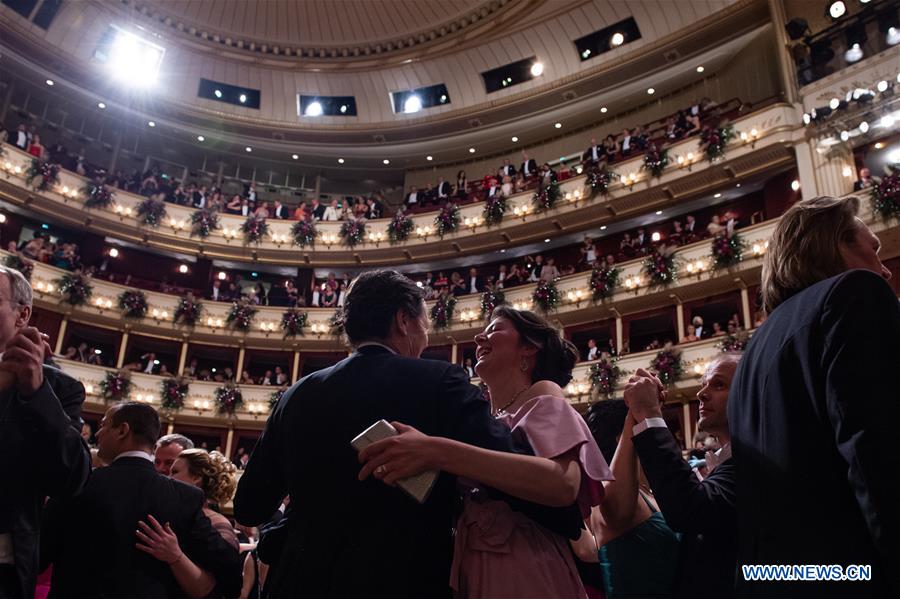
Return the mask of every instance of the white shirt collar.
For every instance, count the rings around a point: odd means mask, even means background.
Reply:
[[[715,452],[707,452],[705,456],[708,470],[708,472],[712,472],[717,466],[723,463],[732,457],[732,452],[730,442]]]
[[[386,349],[392,353],[397,355],[397,352],[392,348],[384,344],[377,342],[372,341],[368,341],[362,343],[358,345],[356,349],[358,350],[364,347],[369,346],[378,346]]]
[[[121,458],[130,457],[139,457],[147,460],[153,463],[154,459],[153,456],[147,452],[139,450],[132,451],[128,451],[120,453],[113,461],[115,461]]]

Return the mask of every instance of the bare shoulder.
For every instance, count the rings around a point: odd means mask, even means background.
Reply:
[[[564,400],[565,400],[565,395],[563,389],[554,382],[546,380],[540,380],[532,385],[530,394],[533,396],[550,396]]]

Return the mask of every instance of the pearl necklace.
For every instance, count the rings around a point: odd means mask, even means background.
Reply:
[[[524,392],[530,389],[531,385],[527,385],[513,396],[513,398],[493,414],[495,418],[500,416],[505,413],[506,413],[506,409],[510,407]]]

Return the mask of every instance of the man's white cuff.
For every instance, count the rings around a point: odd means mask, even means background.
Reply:
[[[667,426],[664,419],[659,417],[652,417],[644,420],[633,427],[632,431],[634,436],[639,434],[650,428],[656,427],[667,428]]]

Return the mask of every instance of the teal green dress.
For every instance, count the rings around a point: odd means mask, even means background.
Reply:
[[[678,561],[679,536],[667,524],[662,514],[641,494],[641,498],[646,502],[652,513],[650,518],[626,533],[599,548],[599,560],[607,599],[666,599],[672,596]]]

